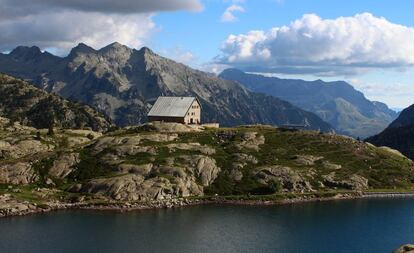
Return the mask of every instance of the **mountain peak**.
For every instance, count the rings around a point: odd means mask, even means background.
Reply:
[[[77,55],[72,59],[63,58],[56,61],[50,61],[40,69],[39,63],[34,61],[19,61],[11,68],[7,65],[8,61],[0,62],[0,71],[6,72],[28,79],[36,80],[38,85],[66,96],[95,106],[106,113],[120,126],[140,124],[146,121],[149,107],[148,102],[162,95],[179,96],[198,96],[205,110],[205,121],[218,122],[226,126],[258,123],[275,125],[292,124],[299,124],[308,121],[311,129],[326,131],[332,130],[329,124],[323,121],[314,114],[302,110],[284,101],[273,97],[251,92],[234,82],[224,80],[205,72],[193,69],[185,65],[161,56],[155,53],[146,47],[136,50],[117,43],[113,43],[85,57],[81,55]],[[78,49],[85,49],[86,45],[79,45]]]
[[[96,52],[96,50],[89,46],[83,43],[79,43],[77,46],[72,49],[69,55],[74,55],[78,53],[91,53]]]
[[[141,48],[140,51],[143,51],[141,52],[146,53],[155,54],[151,49],[145,46]]]
[[[224,70],[223,69],[222,74],[231,73],[235,73],[243,75],[246,73],[241,70],[236,68],[228,68]]]
[[[35,46],[30,47],[24,46],[19,46],[10,52],[10,54],[13,58],[20,59],[32,59],[42,54],[42,53],[39,47]]]
[[[110,44],[99,50],[101,52],[105,52],[113,50],[119,51],[117,50],[132,50],[129,47],[118,42],[114,42]]]
[[[82,51],[95,51],[95,49],[83,43],[79,43],[74,49],[76,49]]]
[[[240,83],[250,90],[278,97],[311,112],[316,114],[329,123],[334,126],[339,133],[357,137],[366,137],[382,131],[397,115],[385,105],[371,102],[360,92],[356,90],[349,84],[343,81],[325,82],[319,79],[314,81],[308,81],[297,79],[282,79],[270,76],[246,73],[242,71],[233,69],[229,69],[222,72],[219,77]]]
[[[109,43],[108,47],[117,48],[124,47],[128,47],[118,42],[114,42],[110,44]]]

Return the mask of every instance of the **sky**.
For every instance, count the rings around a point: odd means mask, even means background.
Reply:
[[[414,19],[412,19],[413,1],[367,0],[220,0],[7,0],[0,0],[0,52],[7,52],[19,45],[36,46],[61,56],[66,54],[81,41],[97,49],[116,41],[134,48],[147,46],[160,54],[199,69],[217,73],[225,68],[234,67],[250,72],[260,72],[286,78],[301,78],[307,80],[321,79],[326,81],[345,80],[364,93],[369,99],[384,102],[393,108],[404,108],[414,103]]]

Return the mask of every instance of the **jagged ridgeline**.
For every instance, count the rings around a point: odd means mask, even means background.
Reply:
[[[325,82],[321,80],[311,81],[306,81],[298,79],[284,79],[247,73],[237,69],[226,69],[219,76],[227,80],[236,81],[255,92],[262,92],[279,98],[287,101],[300,108],[311,111],[333,126],[338,133],[348,135],[354,137],[366,138],[382,131],[397,117],[397,113],[390,109],[383,103],[369,100],[352,86],[344,81],[329,82]]]
[[[46,52],[42,52],[36,47],[18,47],[9,54],[0,54],[0,71],[27,80],[32,80],[38,87],[58,94],[64,97],[83,102],[106,113],[117,125],[121,126],[141,124],[147,121],[147,114],[153,102],[160,96],[197,96],[202,104],[203,111],[202,122],[218,122],[223,126],[233,126],[245,124],[267,124],[276,125],[295,124],[308,125],[310,129],[326,131],[332,130],[331,126],[314,114],[301,109],[287,102],[271,96],[249,91],[235,82],[221,79],[212,74],[196,70],[158,55],[145,47],[139,50],[132,49],[118,43],[114,43],[99,50],[94,49],[84,44],[80,44],[71,50],[68,56],[61,58]]]
[[[81,128],[90,128],[96,131],[106,131],[111,127],[111,123],[100,113],[88,106],[66,100],[56,95],[47,93],[47,92],[37,88],[24,81],[12,77],[4,74],[0,74],[0,116],[10,119],[13,122],[19,122],[24,125],[31,126],[37,128],[51,128],[51,127],[80,129]]]

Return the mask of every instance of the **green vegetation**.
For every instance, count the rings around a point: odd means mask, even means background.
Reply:
[[[38,176],[39,174],[39,184],[44,185],[46,184],[46,179],[47,181],[49,171],[50,169],[53,165],[53,163],[56,158],[55,156],[51,156],[40,160],[34,163],[32,167],[36,173]]]
[[[347,137],[308,131],[287,131],[280,129],[257,127],[250,128],[240,128],[213,130],[197,133],[188,133],[180,135],[180,139],[187,142],[199,142],[203,144],[213,146],[217,152],[213,156],[223,170],[219,177],[206,192],[212,193],[229,194],[252,193],[260,188],[256,181],[250,178],[250,172],[256,167],[271,165],[287,166],[297,171],[306,173],[310,169],[315,169],[317,174],[315,178],[308,178],[312,181],[322,180],[321,176],[334,172],[339,180],[344,180],[355,173],[368,179],[370,188],[412,188],[414,182],[413,163],[409,159],[369,145]],[[233,155],[236,151],[255,156],[259,164],[248,164],[243,170],[244,177],[242,181],[236,184],[226,175],[226,169],[231,168],[231,164],[235,162]],[[266,140],[265,144],[260,146],[260,152],[245,149],[238,151],[234,145],[241,139],[242,134],[247,131],[253,131],[264,136]],[[299,164],[295,159],[299,155],[307,155],[324,158],[311,165]],[[326,162],[342,166],[340,170],[334,170],[322,164]],[[277,192],[280,188],[276,185],[273,192]],[[263,189],[264,192],[271,191],[271,189]],[[227,136],[221,139],[220,136]]]
[[[40,203],[49,198],[70,202],[85,198],[91,201],[96,201],[98,196],[104,196],[120,200],[134,194],[134,199],[141,199],[140,194],[159,194],[160,190],[176,198],[183,192],[200,199],[204,198],[213,200],[218,197],[225,200],[275,201],[298,198],[326,198],[342,194],[356,194],[360,191],[379,192],[390,192],[395,191],[408,192],[414,190],[414,165],[412,161],[397,153],[346,137],[309,131],[296,131],[263,126],[212,129],[196,132],[160,133],[150,126],[141,127],[115,130],[95,140],[92,132],[75,132],[68,130],[57,130],[53,136],[47,135],[47,130],[33,131],[29,134],[19,135],[19,140],[32,139],[55,148],[51,151],[27,155],[23,158],[10,158],[7,163],[22,161],[36,161],[31,166],[39,180],[26,186],[18,186],[0,185],[0,193],[10,193],[13,197],[35,203]],[[49,173],[54,163],[65,154],[77,154],[76,163],[70,165],[69,175],[62,178],[55,178]],[[39,187],[52,191],[46,197],[35,190]],[[102,193],[102,195],[94,195],[89,192]],[[73,140],[81,141],[74,145]],[[116,198],[119,191],[123,194]]]
[[[19,122],[23,125],[34,126],[32,127],[48,129],[48,134],[52,136],[54,133],[54,128],[77,128],[75,129],[90,128],[99,131],[106,131],[111,127],[111,123],[101,114],[95,111],[88,106],[66,100],[60,97],[37,88],[24,81],[6,75],[0,74],[0,116],[6,117],[11,120],[11,124],[14,122]]]
[[[111,174],[113,170],[110,166],[103,164],[99,158],[101,156],[95,156],[91,154],[89,147],[87,147],[80,152],[80,162],[76,166],[75,170],[69,175],[68,179],[71,181],[80,181],[80,182],[95,178],[107,176]]]

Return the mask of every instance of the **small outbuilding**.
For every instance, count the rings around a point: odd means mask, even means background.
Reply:
[[[153,106],[148,114],[149,121],[173,122],[177,123],[188,124],[201,124],[201,107],[200,103],[197,98],[193,97],[159,97]]]

